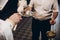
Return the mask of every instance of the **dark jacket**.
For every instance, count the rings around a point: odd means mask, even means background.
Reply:
[[[27,6],[30,2],[30,0],[27,0]]]
[[[10,16],[14,13],[17,12],[17,8],[18,0],[9,0],[5,6],[1,12],[0,10],[0,19],[3,19],[4,20]]]

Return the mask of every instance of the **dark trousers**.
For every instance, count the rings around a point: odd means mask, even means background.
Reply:
[[[42,40],[48,40],[48,38],[46,32],[49,31],[50,31],[51,26],[49,22],[50,20],[50,19],[42,21],[38,20],[37,20],[33,18],[32,21],[32,40],[39,40],[40,32],[41,30],[42,36]]]

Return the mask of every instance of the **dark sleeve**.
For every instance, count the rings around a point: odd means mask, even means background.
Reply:
[[[17,6],[18,0],[9,0],[5,6],[1,12],[0,10],[0,19],[3,19],[4,20],[9,17],[14,13],[17,12]]]
[[[27,6],[30,2],[30,0],[26,0],[27,2]]]

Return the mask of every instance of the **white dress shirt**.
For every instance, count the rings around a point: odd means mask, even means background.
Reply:
[[[43,20],[51,18],[51,14],[53,13],[48,13],[51,11],[56,12],[60,11],[58,9],[58,0],[31,0],[29,5],[31,8],[34,4],[34,8],[38,15],[39,13],[39,16],[38,17],[32,16],[35,18],[41,20]]]
[[[13,38],[12,27],[13,27],[12,23],[6,20],[6,21],[0,19],[0,30],[2,33],[4,37],[5,35],[6,39],[7,40],[15,40]]]

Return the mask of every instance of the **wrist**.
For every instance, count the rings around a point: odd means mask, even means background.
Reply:
[[[14,27],[15,25],[16,24],[13,20],[9,19],[4,20],[10,22]]]
[[[56,20],[53,18],[51,18],[51,20]]]

